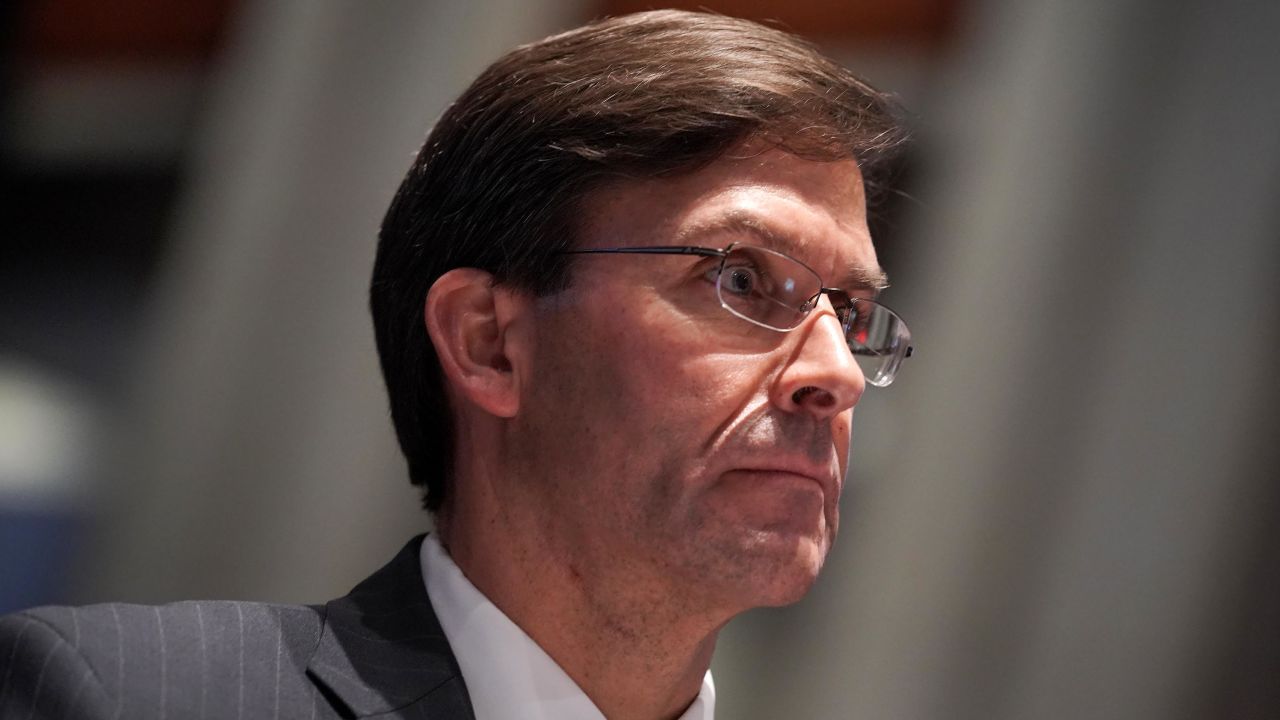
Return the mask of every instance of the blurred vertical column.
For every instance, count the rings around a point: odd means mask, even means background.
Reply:
[[[395,446],[366,308],[366,293],[380,217],[431,122],[485,64],[514,44],[578,22],[573,3],[539,0],[344,3],[246,2],[207,112],[188,193],[178,214],[174,248],[155,296],[124,459],[107,499],[111,511],[91,566],[96,570],[90,596],[154,599],[199,595],[314,601],[343,592],[427,524]]]
[[[68,591],[67,573],[91,515],[89,507],[97,474],[94,462],[101,457],[98,409],[92,397],[70,381],[0,354],[0,579],[0,614],[63,599]]]
[[[108,434],[136,336],[138,308],[162,239],[164,221],[179,175],[177,167],[203,69],[216,44],[227,0],[201,0],[172,13],[151,3],[123,0],[108,7],[85,0],[30,0],[0,5],[0,612],[38,603],[65,601],[75,578],[72,561],[96,513],[95,494],[103,483]]]

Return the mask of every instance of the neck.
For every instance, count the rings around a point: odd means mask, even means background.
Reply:
[[[677,718],[697,696],[712,656],[718,632],[731,613],[709,611],[692,602],[690,588],[676,586],[642,564],[615,557],[598,558],[583,549],[591,542],[577,542],[549,518],[555,515],[523,496],[512,496],[510,488],[521,480],[517,476],[492,473],[467,473],[471,476],[454,484],[455,493],[437,521],[439,537],[467,578],[492,602],[535,641],[569,675],[606,717],[616,720]]]

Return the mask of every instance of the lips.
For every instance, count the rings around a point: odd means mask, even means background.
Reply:
[[[804,459],[784,459],[775,458],[759,463],[751,463],[735,467],[734,470],[746,473],[781,474],[795,476],[809,480],[818,484],[826,495],[831,498],[838,497],[839,487],[838,480],[830,466],[820,466]]]

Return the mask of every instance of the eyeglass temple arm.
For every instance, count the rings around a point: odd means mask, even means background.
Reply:
[[[647,246],[643,247],[601,248],[566,250],[560,254],[663,254],[692,255],[708,257],[722,257],[727,254],[725,250],[690,246]]]

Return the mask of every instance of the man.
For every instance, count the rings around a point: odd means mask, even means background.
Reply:
[[[421,151],[383,221],[370,303],[397,436],[437,526],[345,598],[311,608],[229,602],[35,609],[0,621],[0,717],[144,717],[711,718],[715,699],[709,668],[718,630],[746,608],[794,602],[813,584],[835,535],[853,408],[868,383],[886,386],[909,351],[909,335],[899,317],[871,300],[885,284],[866,224],[866,189],[902,137],[886,98],[793,37],[743,21],[711,15],[664,11],[606,20],[517,49],[490,67],[443,116]]]

